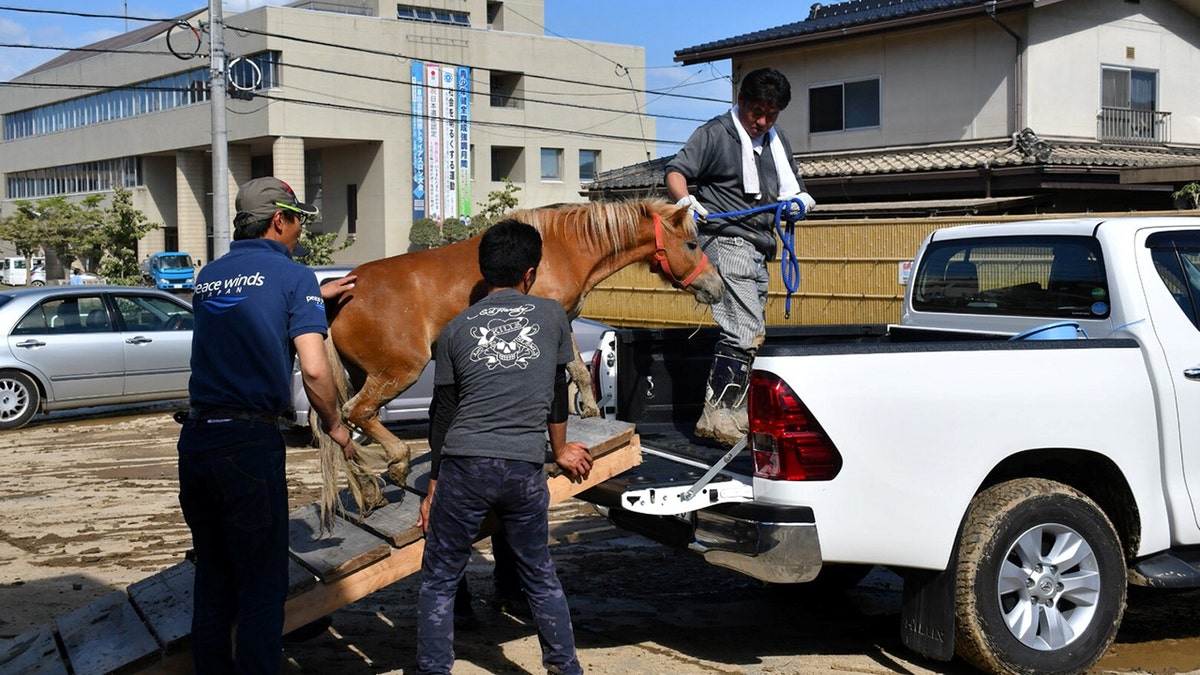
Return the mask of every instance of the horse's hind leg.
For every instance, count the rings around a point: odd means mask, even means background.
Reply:
[[[579,407],[578,414],[583,418],[598,417],[600,413],[593,393],[591,375],[582,360],[574,335],[572,333],[572,346],[574,354],[574,359],[566,365],[568,373],[579,394]]]
[[[388,473],[394,482],[402,486],[406,484],[411,462],[411,450],[409,446],[389,431],[378,417],[378,410],[412,383],[406,383],[402,388],[397,388],[395,381],[385,382],[370,376],[357,394],[347,402],[344,410],[349,423],[360,429],[384,448],[388,462]]]

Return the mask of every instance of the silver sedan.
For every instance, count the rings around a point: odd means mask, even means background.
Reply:
[[[39,288],[0,291],[0,332],[7,340],[0,352],[0,430],[15,429],[26,424],[39,412],[103,405],[186,398],[187,394],[193,315],[190,305],[168,293],[154,290],[119,286],[46,286]]]

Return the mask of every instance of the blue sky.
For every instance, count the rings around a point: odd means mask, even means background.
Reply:
[[[689,96],[727,100],[730,92],[728,60],[706,65],[683,67],[672,61],[675,50],[805,19],[809,3],[780,0],[758,0],[748,3],[733,3],[726,0],[545,0],[545,34],[566,38],[636,45],[646,47],[646,79],[648,90],[671,91]],[[73,47],[86,44],[146,25],[142,22],[27,13],[0,9],[0,44]],[[152,18],[170,18],[207,5],[206,0],[0,0],[0,6]],[[724,111],[729,104],[668,97],[650,97],[649,113],[689,118],[682,120],[657,118],[658,156],[674,152],[700,122]],[[0,82],[9,80],[59,53],[40,49],[0,47]],[[281,5],[287,0],[225,0],[225,13],[241,12],[264,4]]]

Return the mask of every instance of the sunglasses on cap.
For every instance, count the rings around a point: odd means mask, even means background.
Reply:
[[[299,216],[302,227],[307,227],[312,221],[312,215],[300,209],[293,205],[277,201],[272,203],[277,207],[287,210],[298,215]]]

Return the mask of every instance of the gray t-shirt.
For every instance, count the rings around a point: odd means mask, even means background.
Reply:
[[[458,385],[458,406],[445,438],[442,456],[472,456],[529,461],[540,464],[545,460],[546,424],[556,379],[562,371],[562,366],[573,359],[570,324],[562,307],[557,302],[507,289],[486,296],[450,321],[437,339],[435,385]]]

